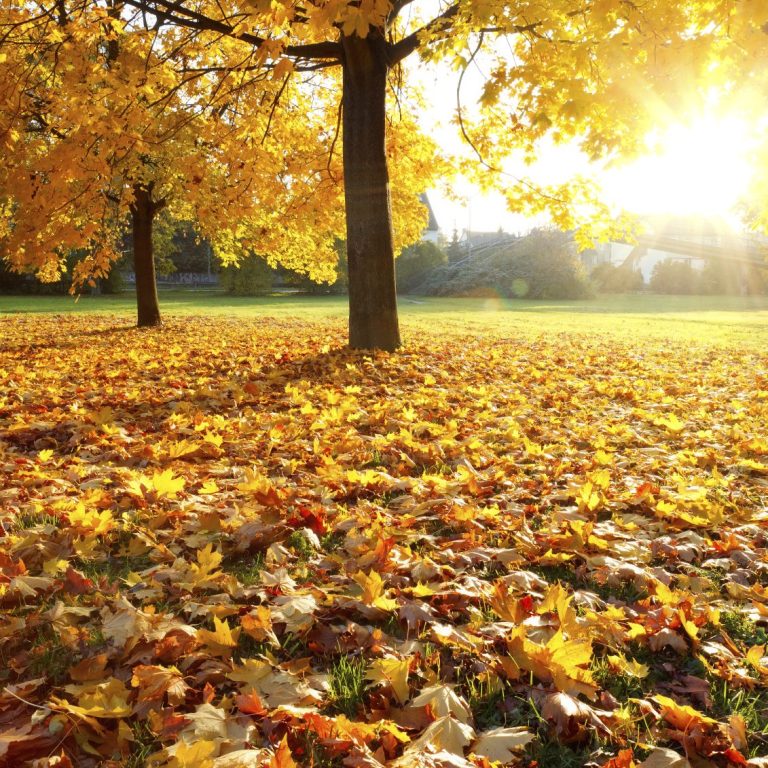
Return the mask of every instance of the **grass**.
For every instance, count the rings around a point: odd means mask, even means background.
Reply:
[[[30,662],[28,666],[28,671],[30,678],[45,676],[55,685],[60,685],[67,679],[69,670],[75,659],[73,651],[62,644],[61,640],[50,627],[41,627],[32,642],[30,650]]]
[[[456,589],[446,564],[452,565],[457,540],[470,546],[516,548],[529,552],[530,534],[519,514],[500,518],[495,524],[479,516],[476,531],[451,509],[429,507],[429,514],[412,516],[408,506],[388,505],[394,491],[365,484],[334,480],[321,488],[314,473],[318,456],[309,455],[300,436],[311,433],[314,415],[293,402],[283,377],[268,378],[283,346],[268,349],[264,377],[257,365],[245,367],[250,349],[260,343],[258,334],[300,327],[278,319],[274,324],[259,321],[217,322],[188,317],[187,322],[171,321],[160,333],[114,332],[114,316],[2,316],[12,347],[10,371],[26,372],[12,380],[7,399],[14,403],[12,415],[43,422],[43,428],[11,434],[9,455],[20,459],[18,465],[6,462],[5,473],[26,471],[21,482],[14,479],[24,502],[29,495],[37,507],[21,507],[20,526],[35,533],[6,538],[18,540],[15,551],[25,554],[32,539],[41,551],[58,551],[69,536],[79,535],[79,528],[54,522],[67,519],[69,499],[48,498],[48,485],[34,484],[44,471],[49,483],[62,478],[68,482],[74,468],[93,483],[101,480],[119,505],[126,527],[117,527],[86,557],[70,557],[71,564],[96,581],[101,588],[73,596],[73,604],[97,609],[89,614],[89,635],[80,632],[71,652],[51,630],[34,623],[18,628],[18,641],[9,651],[5,642],[0,650],[7,669],[22,668],[25,676],[44,676],[63,689],[75,658],[94,653],[93,645],[118,654],[99,629],[105,614],[122,595],[137,608],[155,602],[158,611],[198,624],[202,616],[184,609],[185,588],[178,577],[188,566],[154,554],[152,560],[138,546],[140,525],[147,524],[146,541],[150,535],[191,566],[206,536],[224,556],[221,568],[231,578],[221,580],[237,605],[270,604],[282,596],[260,584],[264,570],[269,568],[263,548],[270,539],[240,535],[240,520],[251,520],[250,511],[240,514],[243,494],[236,493],[236,466],[253,465],[287,482],[286,507],[307,499],[327,509],[328,532],[322,536],[320,550],[302,530],[292,532],[282,524],[275,539],[292,551],[286,564],[300,591],[326,590],[327,599],[315,623],[341,618],[362,623],[372,642],[348,644],[348,638],[334,651],[333,634],[314,637],[305,627],[292,633],[276,621],[275,632],[279,642],[258,641],[241,631],[233,656],[235,663],[265,656],[285,669],[305,669],[308,658],[314,670],[326,676],[329,685],[322,712],[366,721],[380,716],[376,691],[368,692],[364,675],[375,641],[382,653],[400,653],[404,641],[430,636],[407,633],[393,611],[385,619],[354,615],[349,596],[356,594],[351,577],[358,559],[372,551],[376,558],[360,562],[366,572],[380,557],[373,547],[391,534],[398,544],[391,557],[405,558],[409,549],[435,561],[442,570],[448,589]],[[473,331],[413,346],[420,352],[380,357],[369,381],[353,365],[342,364],[359,356],[346,353],[336,355],[341,365],[324,367],[315,360],[316,345],[326,338],[316,328],[332,328],[327,335],[339,341],[342,328],[343,302],[337,299],[270,298],[261,309],[257,299],[245,304],[242,301],[219,296],[223,308],[229,301],[241,301],[243,314],[268,316],[270,308],[305,308],[310,321],[336,313],[337,319],[310,327],[296,364],[285,367],[307,384],[306,402],[324,403],[330,382],[341,390],[348,385],[372,415],[376,404],[382,414],[364,424],[354,438],[341,421],[341,426],[324,432],[335,459],[356,468],[362,464],[386,466],[387,474],[406,481],[416,504],[436,497],[431,482],[419,481],[420,472],[447,474],[446,486],[458,477],[458,456],[478,456],[471,459],[493,481],[488,484],[498,498],[505,504],[512,487],[530,525],[541,530],[535,538],[543,551],[566,552],[571,559],[561,565],[541,564],[532,556],[524,566],[545,578],[549,584],[562,583],[568,591],[594,592],[605,600],[631,604],[645,596],[631,581],[597,583],[609,574],[603,568],[595,572],[585,555],[573,558],[575,546],[561,522],[572,498],[555,492],[573,486],[570,478],[589,470],[593,434],[616,434],[617,459],[627,456],[627,463],[616,462],[614,482],[629,474],[633,478],[656,477],[677,489],[679,471],[692,482],[709,477],[710,464],[696,465],[693,470],[677,457],[684,447],[694,457],[716,452],[720,467],[739,465],[731,417],[754,385],[765,352],[757,348],[754,355],[739,354],[738,348],[700,351],[692,357],[705,362],[692,366],[686,345],[679,334],[698,333],[720,341],[745,330],[754,319],[757,339],[763,333],[767,312],[759,307],[750,315],[744,299],[739,308],[724,309],[727,300],[717,300],[721,317],[727,312],[732,325],[718,325],[704,311],[673,309],[681,299],[665,298],[657,313],[641,314],[637,297],[555,305],[506,301],[496,313],[485,307],[483,302],[436,300],[425,305],[404,304],[405,324],[412,339],[417,328],[428,321],[441,327],[465,322]],[[219,499],[206,501],[228,523],[210,527],[210,518],[196,515],[185,500],[162,499],[145,511],[127,512],[127,504],[118,502],[128,480],[124,463],[103,452],[107,438],[83,416],[82,448],[77,456],[54,454],[45,464],[36,463],[38,451],[33,441],[42,433],[45,419],[71,420],[62,404],[81,399],[97,414],[103,402],[116,412],[115,424],[139,424],[147,442],[160,445],[155,454],[159,464],[171,445],[206,419],[223,434],[221,455],[206,455],[206,462],[185,460],[172,465],[175,474],[183,475],[192,494],[213,467],[222,478]],[[617,749],[586,727],[558,742],[557,729],[541,713],[542,698],[537,693],[551,684],[533,677],[498,683],[488,672],[490,654],[509,653],[502,634],[477,632],[482,644],[476,653],[471,647],[425,644],[413,657],[412,686],[434,680],[453,685],[468,702],[479,733],[498,726],[526,725],[537,737],[522,758],[548,767],[602,764],[608,751]],[[600,687],[622,702],[647,697],[657,690],[670,694],[670,684],[687,674],[705,679],[715,704],[708,712],[723,722],[732,711],[742,715],[750,732],[750,751],[765,753],[768,694],[758,682],[752,690],[710,677],[692,645],[682,658],[672,650],[650,651],[645,637],[623,651],[628,658],[647,664],[650,673],[643,681],[616,673],[604,658],[616,641],[596,635],[591,669]],[[590,361],[600,360],[596,373],[618,381],[609,368],[614,348],[625,352],[631,360],[644,355],[659,368],[660,382],[669,383],[670,402],[679,396],[682,409],[701,395],[708,410],[691,416],[693,433],[669,436],[639,419],[630,405],[605,397],[592,402]],[[461,417],[467,422],[468,439],[483,441],[484,448],[445,440],[445,463],[399,466],[398,425],[402,407],[394,392],[426,423]],[[456,624],[469,634],[498,618],[485,601],[488,589],[477,577],[493,582],[518,569],[516,562],[470,560],[455,571],[463,589],[471,577],[480,587],[472,598],[426,600],[444,622]],[[696,559],[700,566],[659,558],[674,574],[706,576],[713,582],[707,589],[685,598],[701,608],[711,598],[719,604],[732,567],[720,570],[724,558]],[[753,623],[737,604],[724,605],[721,627],[740,648],[762,643],[767,639],[764,626]],[[293,748],[303,749],[301,763],[331,767],[340,762],[333,750],[305,729],[289,735]],[[554,445],[550,458],[531,461],[522,444],[496,440],[513,423],[530,426],[535,421],[537,443]],[[765,508],[758,484],[743,473],[734,473],[727,493],[733,493],[732,505],[748,499],[750,513],[760,522]],[[115,383],[111,375],[130,350],[119,348],[153,344],[158,368],[125,368],[137,378]],[[232,355],[200,365],[201,336],[233,333]],[[80,355],[52,355],[48,350],[47,337],[60,335],[75,344],[77,339],[95,340],[84,356],[94,362],[89,369]],[[675,344],[653,342],[636,333],[621,344],[602,343],[610,334],[627,334],[626,322],[647,322],[648,333],[677,334]],[[639,401],[652,409],[667,395],[660,385],[649,382],[646,392],[645,372],[631,370],[626,380],[639,388]],[[147,589],[105,589],[131,571],[150,567],[156,577]],[[635,726],[637,707],[624,735],[633,747],[656,742],[652,719]],[[138,767],[158,747],[151,732],[138,732],[127,765]],[[115,446],[145,461],[135,431],[114,432],[108,436]],[[558,384],[568,390],[570,376],[585,378],[582,402],[557,400]],[[274,424],[295,421],[275,451],[267,453],[263,444]],[[747,434],[748,427],[760,435],[766,412],[755,406],[737,428]],[[667,530],[664,519],[637,515],[640,532],[657,536]],[[183,344],[194,350],[194,356],[164,354],[179,326],[184,326]],[[583,330],[594,319],[596,340],[564,335],[569,323],[583,323]],[[455,494],[479,510],[496,501],[475,496],[468,486]],[[404,571],[387,570],[393,595],[409,584]],[[739,524],[739,531],[752,531],[745,516],[710,530],[713,537]],[[487,383],[494,397],[475,396],[483,386],[487,358],[498,356],[498,375],[489,361]],[[124,666],[114,666],[114,676],[129,681],[134,657],[126,655]],[[229,682],[222,682],[214,703],[229,702],[234,689]],[[640,448],[658,443],[668,458],[668,465]],[[714,622],[701,626],[701,642],[718,637]],[[115,394],[130,386],[136,392],[136,401],[118,402]],[[421,378],[430,369],[438,381],[435,387],[421,390]],[[729,674],[728,665],[744,667],[739,658],[721,659],[724,677]],[[531,335],[552,332],[552,340],[528,344]],[[464,367],[452,368],[455,350],[467,357]],[[381,393],[384,376],[402,388]],[[136,466],[130,472],[149,476],[155,467]],[[619,428],[634,419],[636,432],[628,436]],[[689,701],[704,711],[701,701],[680,693],[681,704]],[[231,397],[234,381],[249,397]],[[197,706],[201,698],[196,693],[185,702],[185,708]],[[506,327],[508,337],[490,329],[485,337],[482,328]],[[507,397],[517,385],[526,400]],[[218,592],[200,598],[213,604],[219,602]],[[182,375],[192,386],[183,394],[179,385]],[[546,368],[547,383],[536,366],[551,361]],[[288,467],[298,466],[288,485]],[[101,310],[109,299],[93,299]],[[618,410],[604,417],[605,404]],[[582,595],[574,602],[578,608],[586,605]],[[355,647],[351,656],[342,653],[341,648]],[[17,392],[31,393],[17,403]],[[762,538],[753,538],[762,555]],[[117,323],[130,323],[127,313]],[[647,606],[640,606],[642,616],[648,616]],[[205,626],[212,629],[212,611]],[[177,311],[169,301],[169,316]],[[278,516],[264,512],[266,521]],[[90,462],[87,476],[81,465]],[[393,433],[387,443],[379,437]],[[238,617],[228,618],[233,629]],[[622,503],[619,490],[613,500]]]
[[[12,522],[15,529],[19,531],[33,529],[39,526],[44,526],[49,525],[55,527],[60,527],[60,519],[53,515],[38,511],[19,514],[13,517]]]
[[[498,678],[487,675],[480,676],[472,675],[466,678],[464,685],[467,695],[467,702],[473,714],[478,730],[486,730],[507,724],[508,714],[504,709],[505,691]]]
[[[315,553],[315,549],[307,536],[301,531],[295,531],[288,537],[287,544],[295,553],[300,561],[308,561]]]
[[[400,297],[400,311],[404,324],[406,340],[422,323],[478,334],[495,331],[541,334],[573,332],[639,338],[709,341],[720,344],[738,344],[762,350],[768,341],[768,297],[702,296],[665,296],[639,294],[602,296],[588,300],[540,301],[494,298],[487,299],[414,297]],[[316,320],[335,318],[342,320],[347,316],[347,297],[315,297],[285,294],[262,297],[233,297],[216,290],[169,290],[161,292],[161,309],[168,315],[205,315],[237,318],[262,316]],[[114,313],[132,320],[136,300],[130,291],[114,296],[82,297],[77,301],[67,296],[0,296],[0,315],[35,313]]]
[[[145,556],[131,557],[118,557],[109,556],[104,560],[78,560],[72,563],[83,575],[97,583],[104,579],[110,584],[125,578],[131,573],[136,573],[151,567],[152,563],[151,559]]]
[[[555,740],[548,740],[536,745],[528,750],[529,757],[535,756],[535,765],[548,768],[583,768],[589,759],[589,750],[562,744]]]
[[[649,686],[644,684],[641,679],[616,672],[604,658],[595,658],[592,667],[593,678],[601,687],[612,695],[619,701],[624,701],[630,697],[641,698],[646,694],[646,690]]]
[[[148,723],[142,720],[138,720],[131,724],[133,741],[131,753],[127,757],[124,763],[125,768],[144,768],[147,764],[149,757],[160,747],[157,738],[153,733]]]
[[[746,726],[749,737],[749,756],[765,755],[768,748],[768,692],[738,688],[723,680],[716,680],[711,687],[711,692],[714,710],[717,715],[724,718],[733,715],[738,715],[742,717]]]
[[[254,554],[245,554],[241,557],[228,563],[224,566],[224,570],[228,573],[234,575],[243,586],[248,587],[255,585],[261,581],[261,574],[267,564],[264,552],[259,552]]]
[[[356,717],[363,703],[365,683],[366,664],[364,658],[356,658],[346,655],[341,655],[331,668],[329,677],[330,695],[331,704],[335,710],[351,718]]]
[[[730,611],[721,613],[720,622],[723,628],[733,640],[739,641],[748,647],[768,644],[768,632],[750,619],[742,614]]]

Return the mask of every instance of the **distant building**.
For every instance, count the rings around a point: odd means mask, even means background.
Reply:
[[[583,252],[582,260],[587,270],[603,263],[610,263],[616,266],[627,264],[640,271],[645,282],[649,283],[656,265],[665,261],[688,263],[693,269],[701,270],[710,259],[727,260],[746,264],[755,263],[760,258],[761,248],[753,236],[741,236],[725,220],[714,217],[707,218],[695,216],[681,217],[656,216],[643,218],[644,231],[635,244],[613,241],[597,245],[595,249]]]

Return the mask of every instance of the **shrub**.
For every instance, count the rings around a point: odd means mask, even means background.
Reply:
[[[41,295],[67,295],[71,285],[71,276],[74,265],[86,254],[84,250],[68,252],[65,261],[65,270],[57,281],[45,283],[40,281],[32,271],[17,273],[10,270],[5,262],[0,259],[0,292]],[[85,287],[82,292],[86,293],[90,290]]]
[[[445,252],[432,242],[419,242],[404,249],[396,262],[396,269],[397,291],[405,293],[417,287],[433,269],[446,263],[447,259]]]
[[[642,273],[628,265],[617,266],[609,263],[604,263],[595,266],[591,273],[590,278],[596,286],[598,291],[605,293],[628,293],[641,290],[644,286]]]
[[[238,266],[231,265],[222,269],[220,283],[222,288],[232,294],[242,296],[252,296],[265,294],[271,292],[273,281],[273,271],[261,257],[252,254],[243,258]]]
[[[650,289],[656,293],[667,294],[695,294],[699,292],[700,280],[700,275],[698,271],[694,270],[688,261],[665,259],[654,266],[650,282]]]
[[[416,291],[425,295],[458,296],[495,296],[540,299],[576,299],[589,297],[593,292],[569,235],[555,230],[534,230],[529,236],[482,248],[456,264],[447,264],[432,270]]]
[[[765,294],[768,289],[768,273],[765,269],[755,265],[751,265],[724,260],[710,260],[705,265],[700,274],[700,291],[705,294],[751,295],[760,294]]]

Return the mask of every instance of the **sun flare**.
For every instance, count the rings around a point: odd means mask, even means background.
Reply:
[[[614,169],[607,174],[606,189],[622,208],[637,213],[661,213],[677,215],[715,215],[729,219],[735,207],[746,195],[754,169],[750,157],[755,145],[754,130],[748,122],[736,117],[705,116],[686,124],[678,124],[648,138],[649,154],[624,167]]]

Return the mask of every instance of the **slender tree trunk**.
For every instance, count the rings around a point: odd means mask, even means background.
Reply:
[[[397,312],[392,221],[389,182],[385,144],[386,118],[385,103],[388,67],[385,40],[374,30],[364,39],[353,35],[342,37],[343,52],[343,149],[349,285],[349,341],[352,348],[394,350],[401,345]]]
[[[136,281],[137,310],[138,318],[137,323],[138,327],[159,326],[161,322],[156,282],[152,237],[153,220],[158,207],[153,201],[151,187],[137,183],[134,187],[134,200],[131,207],[133,234],[133,250],[134,270]]]

